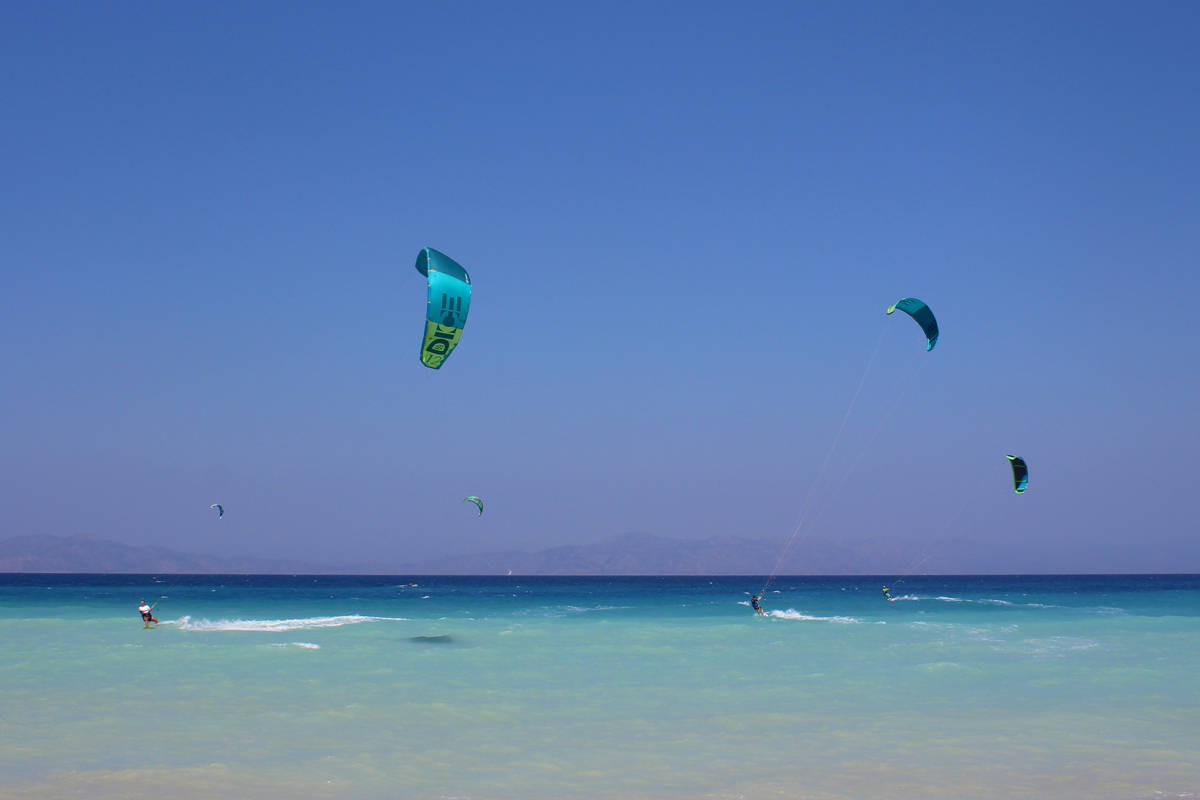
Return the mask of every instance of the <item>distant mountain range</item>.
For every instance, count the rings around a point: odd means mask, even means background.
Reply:
[[[677,539],[645,534],[625,534],[591,544],[562,546],[533,552],[513,551],[451,556],[402,565],[400,572],[416,574],[503,574],[550,575],[767,575],[777,568],[784,542],[727,535],[700,539]],[[894,570],[897,563],[912,563],[913,553],[897,553],[894,547],[878,541],[837,542],[801,537],[778,565],[779,574],[877,574]]]
[[[0,572],[69,573],[136,573],[297,574],[314,574],[328,571],[315,564],[282,560],[234,557],[230,558],[182,553],[154,546],[133,546],[82,535],[67,537],[45,535],[16,537],[0,541]]]
[[[676,539],[646,534],[625,534],[587,545],[567,545],[533,552],[509,551],[450,556],[406,563],[358,565],[335,565],[276,559],[196,555],[150,546],[133,546],[86,536],[21,536],[0,541],[0,572],[307,574],[487,575],[492,574],[539,575],[764,575],[776,571],[782,574],[885,574],[941,570],[921,560],[921,554],[899,548],[886,540],[837,541],[800,537],[776,568],[784,542],[732,536],[717,536],[705,539]]]

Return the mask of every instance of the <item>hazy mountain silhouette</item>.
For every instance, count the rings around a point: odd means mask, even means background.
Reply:
[[[511,551],[449,556],[403,564],[398,572],[416,574],[505,574],[510,570],[516,575],[767,575],[778,567],[779,574],[883,574],[921,559],[921,555],[898,550],[886,542],[863,540],[840,542],[811,538],[797,540],[780,561],[785,542],[728,535],[699,539],[675,539],[646,534],[625,534],[591,544],[561,546],[533,552]]]
[[[0,541],[0,572],[107,573],[148,573],[291,574],[318,573],[327,571],[318,565],[296,561],[241,557],[223,557],[182,553],[154,546],[133,546],[82,535],[66,537],[42,535],[16,537]]]
[[[645,534],[625,534],[589,544],[560,546],[531,552],[505,551],[456,555],[402,563],[334,564],[278,559],[197,555],[151,546],[133,546],[86,536],[22,536],[0,541],[0,572],[176,573],[476,575],[499,574],[542,575],[765,575],[775,571],[781,574],[905,574],[920,571],[938,571],[939,565],[884,539],[832,540],[801,536],[780,560],[784,541],[720,535],[705,539],[677,539]]]

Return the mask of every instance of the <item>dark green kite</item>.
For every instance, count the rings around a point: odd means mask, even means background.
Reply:
[[[1013,475],[1014,489],[1015,493],[1020,494],[1026,490],[1028,483],[1028,469],[1024,459],[1013,455],[1006,455],[1011,464]]]

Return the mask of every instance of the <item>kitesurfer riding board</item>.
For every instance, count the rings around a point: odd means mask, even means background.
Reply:
[[[751,604],[753,608],[759,615],[766,616],[766,611],[760,606],[761,595],[753,595],[752,597]]]
[[[145,600],[141,600],[138,609],[142,616],[145,628],[151,628],[151,623],[158,624],[158,620],[154,618],[152,613],[159,601],[158,601],[152,606],[146,604]]]

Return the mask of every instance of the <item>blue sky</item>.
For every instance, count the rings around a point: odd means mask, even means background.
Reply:
[[[684,538],[728,534],[784,540],[807,513],[806,535],[846,539],[885,536],[916,556],[953,537],[962,547],[934,567],[944,571],[1200,571],[1193,494],[1198,461],[1200,172],[1200,7],[1163,3],[606,4],[13,4],[0,9],[0,165],[0,333],[5,341],[1,489],[8,535],[80,533],[196,551],[358,562],[589,542],[632,531]],[[418,363],[425,283],[411,265],[424,245],[445,251],[471,271],[475,292],[463,343],[439,372]],[[929,354],[915,324],[882,312],[904,295],[924,298],[938,315],[943,338]],[[1013,495],[1006,452],[1029,460],[1031,490]],[[458,501],[469,493],[487,501],[482,519]]]

